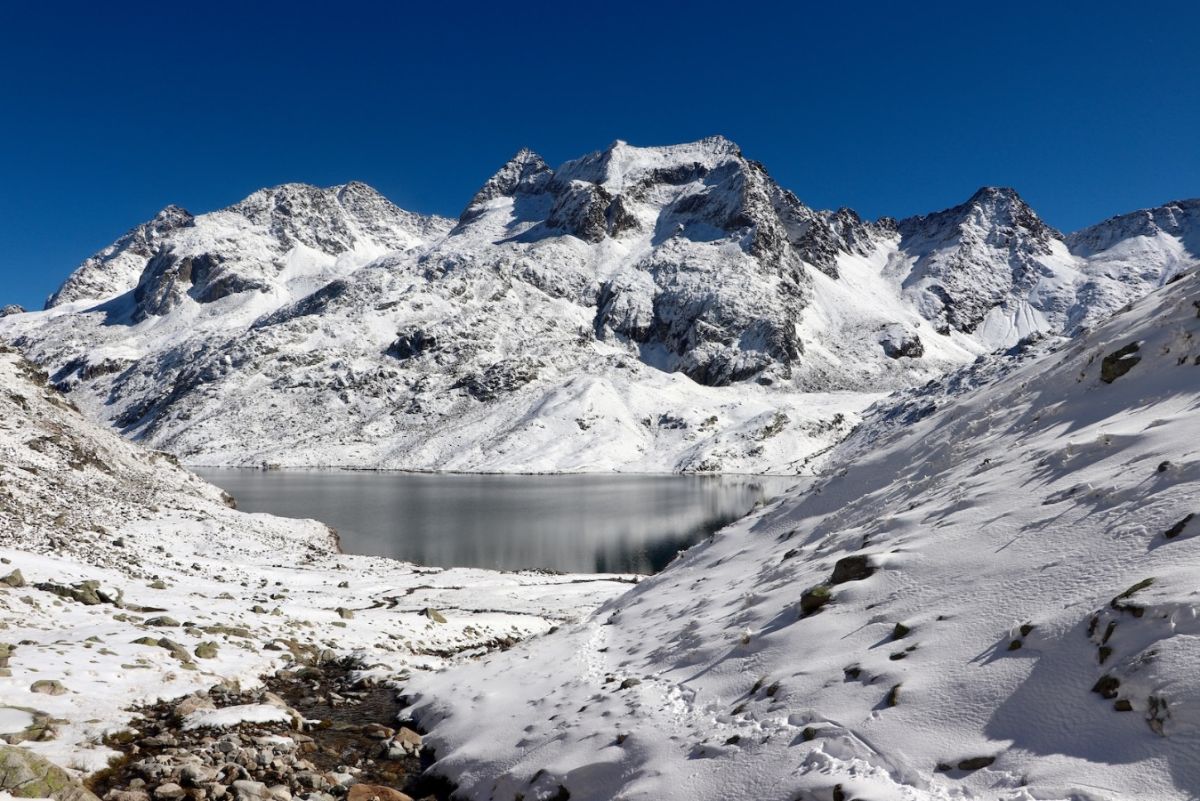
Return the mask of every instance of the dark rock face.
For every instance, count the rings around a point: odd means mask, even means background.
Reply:
[[[868,255],[883,239],[895,236],[894,221],[885,220],[875,223],[866,223],[852,210],[845,208],[834,211],[815,211],[805,206],[790,192],[784,191],[776,207],[787,224],[790,241],[804,259],[834,279],[839,276],[836,261],[839,254]]]
[[[313,293],[291,305],[282,308],[254,322],[252,328],[258,329],[280,324],[301,317],[316,315],[323,313],[333,302],[346,295],[351,290],[351,283],[344,279],[337,279]]]
[[[876,568],[871,564],[868,555],[852,555],[838,560],[835,564],[830,583],[835,584],[863,580],[874,574]]]
[[[47,301],[45,309],[82,299],[99,297],[120,289],[119,285],[114,285],[109,274],[117,263],[123,260],[138,264],[154,255],[163,241],[176,232],[194,226],[194,217],[187,210],[172,205],[163,209],[153,219],[134,228],[111,245],[85,261]]]
[[[556,199],[545,224],[551,228],[558,229],[591,243],[601,242],[609,233],[609,210],[615,200],[613,196],[600,185],[573,182],[555,193]]]
[[[133,295],[137,304],[133,320],[140,321],[152,316],[162,316],[177,306],[186,295],[201,303],[210,303],[236,293],[254,290],[264,291],[268,288],[265,284],[224,268],[224,259],[220,254],[208,253],[192,256],[178,257],[171,251],[164,251],[151,259]]]
[[[910,358],[919,358],[924,355],[924,346],[920,338],[916,333],[907,331],[889,332],[881,339],[881,344],[886,355],[891,359]]]
[[[1139,343],[1133,342],[1104,357],[1101,364],[1101,374],[1100,379],[1105,383],[1111,384],[1118,378],[1126,374],[1142,360],[1137,354],[1140,348]]]
[[[477,218],[480,214],[482,205],[498,197],[538,193],[554,174],[540,155],[524,147],[484,184],[461,214],[459,223],[467,223]]]
[[[389,347],[385,353],[400,360],[405,360],[417,357],[436,348],[438,343],[436,336],[419,329],[401,334]]]
[[[512,392],[537,378],[540,365],[520,359],[510,359],[490,366],[483,373],[466,375],[450,387],[465,389],[471,396],[480,401],[490,401]]]
[[[16,314],[26,313],[26,311],[22,306],[15,304],[11,304],[0,307],[0,318]]]
[[[723,385],[756,377],[770,369],[785,378],[805,350],[796,333],[797,323],[810,298],[810,265],[836,276],[836,260],[840,252],[866,253],[889,233],[886,226],[866,224],[850,211],[815,212],[777,185],[760,164],[746,159],[732,142],[716,137],[689,145],[656,150],[650,156],[621,142],[552,170],[530,150],[519,153],[482,187],[461,217],[453,238],[481,218],[496,198],[511,197],[515,246],[536,248],[539,243],[571,237],[593,244],[637,234],[651,234],[651,249],[634,267],[598,284],[582,285],[563,271],[528,270],[520,277],[548,293],[581,301],[596,308],[593,329],[597,338],[620,337],[670,355],[669,367],[707,385]],[[744,275],[716,284],[703,275],[721,262],[720,248],[729,248],[751,257]],[[448,260],[427,266],[431,275],[446,275],[462,265]]]

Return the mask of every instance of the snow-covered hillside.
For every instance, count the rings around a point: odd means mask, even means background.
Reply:
[[[792,494],[719,533],[587,620],[504,654],[410,684],[439,758],[436,769],[460,782],[463,797],[478,799],[778,799],[1181,799],[1200,797],[1200,605],[1196,584],[1200,547],[1200,277],[1193,271],[1076,338],[1032,341],[872,408],[865,423],[832,457],[832,470],[806,491]]]
[[[173,457],[143,450],[83,417],[27,362],[10,349],[0,348],[0,737],[12,742],[27,736],[34,741],[22,743],[66,765],[92,770],[104,767],[112,751],[99,744],[103,734],[123,727],[130,704],[177,696],[233,679],[249,685],[293,660],[317,660],[321,653],[364,656],[366,664],[386,663],[388,676],[442,665],[459,656],[506,644],[575,618],[629,586],[609,575],[584,577],[425,568],[395,561],[338,554],[335,534],[322,523],[235,512],[223,492],[176,466]],[[21,731],[31,717],[53,722],[49,731]]]
[[[14,342],[89,414],[131,436],[196,464],[331,465],[449,470],[806,472],[857,423],[859,411],[888,391],[918,385],[1035,331],[1076,331],[1159,284],[1200,253],[1193,202],[1146,212],[1152,223],[1103,224],[1066,242],[1010,190],[983,188],[962,206],[910,220],[865,222],[850,210],[813,211],[722,137],[682,145],[642,148],[621,142],[553,169],[532,151],[521,151],[483,185],[456,222],[405,213],[360,183],[326,190],[295,184],[262,191],[226,210],[195,216],[173,206],[83,263],[41,312],[0,318],[0,337]],[[1148,265],[1141,256],[1147,247],[1167,255]]]

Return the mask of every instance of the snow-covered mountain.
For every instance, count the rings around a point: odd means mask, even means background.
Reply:
[[[459,782],[459,796],[474,799],[753,799],[776,801],[850,799],[1186,799],[1200,797],[1200,637],[1195,565],[1200,564],[1200,273],[1193,271],[1073,339],[1033,340],[877,405],[833,457],[826,475],[688,551],[663,572],[605,605],[583,624],[562,629],[521,649],[409,684],[439,759],[433,769]]]
[[[0,323],[0,334],[41,365],[89,413],[150,444],[199,464],[339,465],[464,470],[803,471],[851,429],[860,410],[885,392],[921,383],[1036,331],[1071,332],[1114,311],[1198,258],[1194,203],[1149,212],[1156,235],[1117,219],[1065,241],[1009,189],[982,189],[961,207],[902,221],[864,222],[851,210],[816,211],[782,188],[730,141],[716,137],[684,145],[644,148],[618,143],[553,169],[532,151],[521,151],[484,184],[455,222],[405,213],[360,183],[324,190],[295,184],[262,191],[227,209],[195,217],[173,206],[82,264],[40,313],[8,315]],[[1129,243],[1138,239],[1172,257],[1147,266]]]
[[[35,367],[8,348],[0,346],[0,705],[0,737],[85,773],[105,768],[115,754],[105,736],[128,726],[131,706],[181,696],[227,680],[252,685],[297,659],[317,662],[322,654],[369,654],[372,661],[385,661],[392,675],[429,668],[546,630],[582,614],[630,586],[618,577],[427,568],[392,560],[339,553],[336,533],[320,522],[238,512],[226,494],[179,467],[173,457],[144,449],[79,414]],[[30,778],[5,761],[3,788],[15,791]]]

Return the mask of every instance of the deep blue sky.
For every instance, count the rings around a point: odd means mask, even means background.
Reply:
[[[1200,194],[1200,4],[1184,3],[1157,8],[1128,2],[1046,3],[723,3],[657,4],[588,3],[352,2],[59,3],[11,0],[0,5],[0,301],[37,306],[79,261],[172,201],[198,213],[233,203],[258,187],[290,181],[336,184],[353,178],[369,182],[404,208],[455,215],[477,187],[518,147],[529,145],[555,164],[621,138],[636,144],[664,144],[724,133],[811,206],[851,206],[866,216],[918,214],[960,202],[981,184],[1013,185],[1054,225],[1069,230],[1127,210]]]

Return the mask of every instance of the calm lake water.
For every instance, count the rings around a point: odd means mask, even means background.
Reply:
[[[338,529],[345,552],[391,557],[430,566],[466,566],[499,569],[541,568],[571,572],[657,572],[678,552],[804,479],[748,476],[604,475],[505,476],[306,470],[201,469],[195,472],[234,495],[241,510],[320,520]]]

